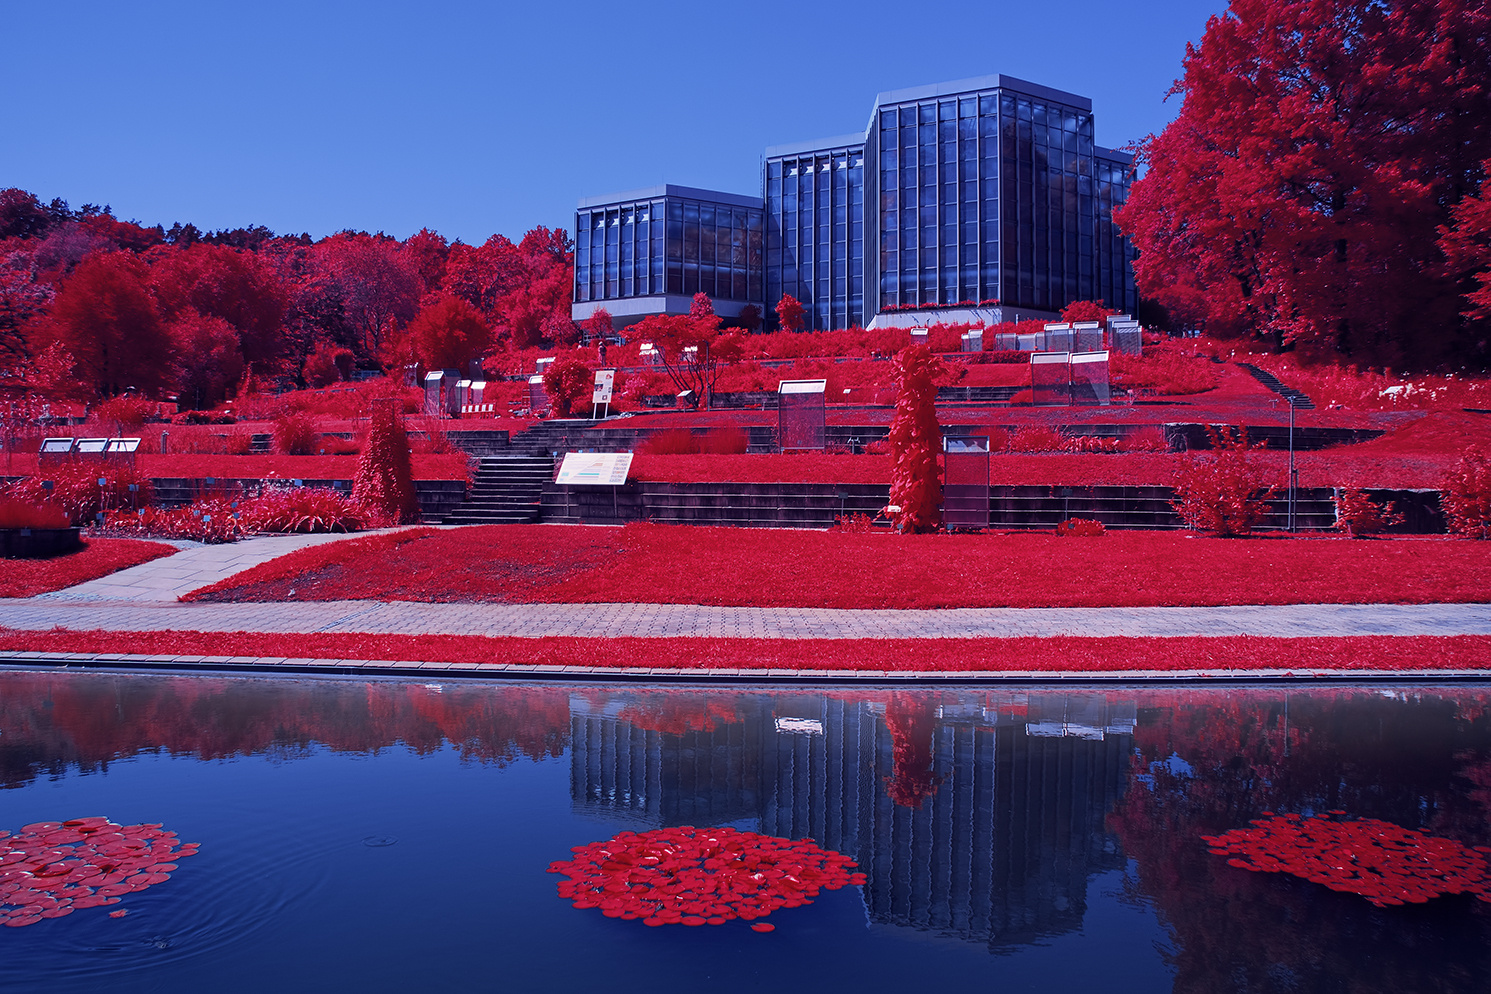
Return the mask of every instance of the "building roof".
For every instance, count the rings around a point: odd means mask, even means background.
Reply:
[[[759,197],[667,184],[598,196],[580,198],[576,209],[583,209],[664,198],[680,198],[734,206],[760,209],[764,207],[764,201]]]
[[[795,156],[822,151],[829,151],[861,146],[866,143],[866,135],[861,133],[830,137],[811,141],[804,141],[770,146],[765,149],[765,158],[769,159]]]
[[[1090,112],[1092,108],[1091,100],[1083,96],[1002,74],[992,74],[984,76],[930,84],[883,92],[877,95],[876,108],[887,105],[928,99],[990,89],[1004,89],[1057,102]]]

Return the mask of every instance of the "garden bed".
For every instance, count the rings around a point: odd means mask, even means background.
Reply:
[[[0,651],[110,653],[441,662],[525,666],[587,666],[602,670],[624,667],[925,672],[1079,672],[1219,670],[1353,671],[1482,670],[1491,658],[1491,636],[1375,636],[1307,638],[1217,637],[1068,637],[989,639],[848,639],[600,638],[554,637],[533,639],[443,635],[381,635],[338,633],[274,634],[255,632],[17,630],[0,627]]]
[[[1491,601],[1491,542],[1441,538],[1374,540],[1266,537],[1215,540],[1182,533],[1124,532],[1096,538],[1060,538],[1048,533],[917,536],[636,524],[617,529],[546,526],[482,526],[445,531],[418,529],[306,548],[195,592],[186,599],[210,601],[307,601],[348,599],[520,603],[667,603],[785,607],[876,608],[1174,606],[1317,603],[1422,603]]]
[[[47,559],[7,560],[0,578],[0,598],[23,598],[62,589],[105,576],[124,569],[175,553],[176,549],[168,544],[141,540],[93,538],[85,540],[78,551]]]

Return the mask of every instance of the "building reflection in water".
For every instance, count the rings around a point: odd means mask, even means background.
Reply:
[[[918,928],[989,945],[993,950],[1080,928],[1090,874],[1122,867],[1124,857],[1103,823],[1128,780],[1137,710],[1135,703],[1094,695],[882,694],[869,697],[842,695],[740,695],[725,713],[705,695],[676,693],[615,697],[571,696],[571,787],[575,810],[614,822],[620,814],[644,828],[741,823],[771,835],[813,838],[826,847],[854,855],[869,878],[864,893],[872,922]]]

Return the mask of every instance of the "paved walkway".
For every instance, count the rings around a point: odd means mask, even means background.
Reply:
[[[719,607],[647,604],[445,604],[363,601],[221,604],[133,601],[71,600],[49,596],[0,603],[0,625],[33,631],[54,628],[157,631],[164,630],[470,635],[524,637],[602,637],[631,636],[824,639],[833,638],[961,638],[1047,636],[1319,636],[1491,634],[1491,605],[1293,605],[1289,606],[1011,609],[879,610]]]
[[[229,576],[305,547],[380,533],[374,530],[355,533],[311,534],[256,536],[233,543],[206,545],[195,542],[171,542],[182,551],[64,590],[42,595],[32,600],[88,601],[175,602],[180,595],[217,582]],[[0,602],[0,615],[4,614],[4,602]]]

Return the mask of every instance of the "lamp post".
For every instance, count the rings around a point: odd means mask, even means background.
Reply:
[[[1288,439],[1289,451],[1288,474],[1287,513],[1287,531],[1293,533],[1296,529],[1297,487],[1297,471],[1295,465],[1295,449],[1294,438],[1296,401],[1295,396],[1291,394],[1288,398],[1289,408],[1289,432]]]

